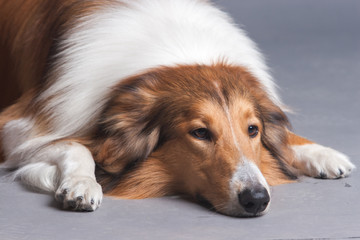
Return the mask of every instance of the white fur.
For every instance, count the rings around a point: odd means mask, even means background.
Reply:
[[[69,202],[75,202],[73,207],[79,210],[94,210],[101,204],[102,198],[102,190],[100,185],[96,182],[95,175],[95,163],[89,150],[81,144],[70,142],[61,141],[49,144],[52,141],[61,137],[56,135],[36,136],[36,128],[34,128],[34,123],[29,119],[23,118],[8,122],[3,128],[2,136],[4,149],[6,156],[6,162],[1,166],[4,168],[18,168],[14,173],[12,177],[21,179],[23,182],[46,191],[56,191],[56,196],[59,201],[63,202],[65,208]],[[65,188],[67,193],[63,194]]]
[[[56,165],[45,162],[37,162],[35,163],[29,163],[21,167],[12,174],[10,175],[12,180],[19,179],[24,183],[25,183],[29,186],[32,186],[38,189],[43,190],[49,192],[54,192],[59,181],[59,171]]]
[[[40,101],[56,95],[45,107],[45,111],[50,111],[53,116],[53,131],[58,132],[63,135],[78,134],[92,126],[92,121],[99,113],[105,104],[107,94],[113,85],[125,78],[159,66],[174,66],[178,64],[202,64],[209,65],[219,62],[244,66],[248,69],[259,79],[270,96],[277,104],[281,104],[273,83],[263,59],[252,40],[246,36],[245,32],[237,27],[226,14],[205,1],[191,0],[137,0],[126,1],[127,7],[120,5],[109,7],[80,20],[78,24],[67,36],[66,40],[62,44],[65,50],[59,54],[60,59],[56,64],[55,72],[58,77],[53,85],[41,95]]]
[[[97,182],[95,176],[95,164],[92,156],[89,150],[85,147],[77,143],[69,142],[61,142],[56,146],[51,148],[51,152],[56,149],[55,155],[64,155],[57,159],[57,165],[61,173],[60,176],[60,184],[55,195],[58,201],[63,201],[65,208],[71,201],[75,205],[71,207],[81,210],[87,210],[92,211],[99,207],[101,203],[103,195],[101,186]]]
[[[240,215],[244,216],[248,215],[239,203],[238,194],[247,188],[251,188],[257,186],[263,186],[267,191],[270,196],[270,188],[267,182],[261,172],[259,168],[250,160],[243,157],[242,161],[238,165],[229,183],[230,195],[229,201],[227,205],[223,210],[224,213],[232,216],[242,214]],[[269,210],[270,202],[266,209],[259,214],[264,214]]]
[[[299,169],[301,173],[312,177],[332,178],[347,177],[355,167],[350,161],[347,156],[333,149],[316,144],[306,144],[304,145],[297,145],[291,146],[295,154],[296,160],[294,163],[295,167]]]
[[[35,137],[34,132],[34,124],[30,119],[23,118],[11,121],[5,124],[2,130],[1,135],[3,145],[2,146],[7,160],[1,166],[2,168],[17,169],[13,174],[5,176],[6,178],[15,179],[20,179],[27,184],[46,191],[54,191],[57,183],[58,171],[56,166],[47,162],[40,162],[44,159],[38,157],[38,153],[42,148],[46,144],[54,138],[48,136],[44,137]]]

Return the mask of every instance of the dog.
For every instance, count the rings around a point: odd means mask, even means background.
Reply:
[[[300,175],[334,179],[348,176],[355,167],[345,155],[294,134],[285,113],[288,108],[282,102],[264,59],[254,43],[243,30],[237,27],[228,15],[206,0],[95,0],[91,1],[73,0],[20,0],[14,1],[0,0],[0,77],[2,81],[2,107],[6,107],[0,115],[0,144],[2,168],[11,169],[11,176],[39,189],[54,192],[55,198],[64,208],[82,211],[93,211],[101,205],[103,194],[130,199],[157,197],[176,194],[184,194],[210,206],[219,213],[237,217],[261,216],[268,211],[270,204],[270,186],[293,182]]]

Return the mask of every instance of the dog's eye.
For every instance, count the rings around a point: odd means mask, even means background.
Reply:
[[[257,136],[259,131],[257,126],[253,125],[250,125],[248,128],[248,133],[251,138],[253,138]]]
[[[211,135],[208,129],[204,128],[198,128],[200,129],[196,129],[190,132],[191,135],[196,138],[200,140],[209,140],[211,139]]]

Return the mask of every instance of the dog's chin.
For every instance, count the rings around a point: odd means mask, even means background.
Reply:
[[[250,213],[244,210],[237,201],[234,201],[227,204],[212,204],[212,202],[200,195],[198,195],[197,198],[198,202],[204,207],[210,210],[218,213],[224,215],[232,217],[241,218],[245,218],[260,217],[264,215],[269,211],[270,203],[268,205],[264,211],[257,213]]]
[[[215,211],[221,214],[232,217],[241,218],[247,218],[260,217],[264,215],[268,212],[269,207],[267,207],[264,211],[257,213],[249,213],[242,209],[235,210],[233,209],[215,209]]]

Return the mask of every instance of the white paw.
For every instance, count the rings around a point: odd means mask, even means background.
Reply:
[[[345,155],[333,149],[316,144],[306,144],[292,147],[295,153],[297,159],[295,164],[298,169],[304,174],[312,177],[323,178],[328,178],[333,179],[337,178],[346,177],[355,169],[355,165],[350,162],[349,158]]]
[[[101,204],[103,195],[101,186],[93,179],[89,177],[82,177],[77,176],[73,177],[68,177],[62,181],[60,185],[55,194],[55,199],[63,204],[64,209],[69,209],[81,211],[93,211],[97,209]]]

